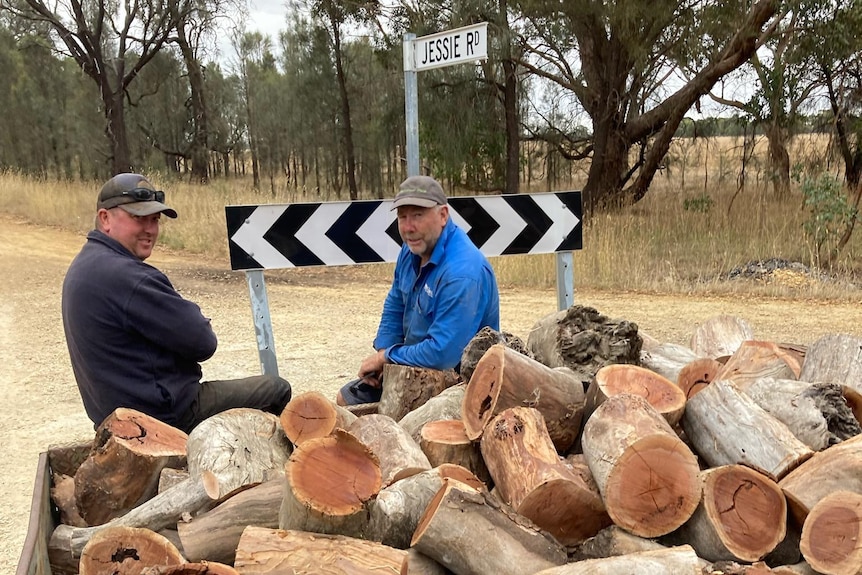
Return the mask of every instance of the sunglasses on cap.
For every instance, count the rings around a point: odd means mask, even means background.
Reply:
[[[165,201],[165,192],[160,190],[154,190],[146,188],[133,188],[135,189],[128,190],[115,194],[103,199],[103,202],[109,199],[121,197],[130,197],[137,201],[154,201],[162,203]]]

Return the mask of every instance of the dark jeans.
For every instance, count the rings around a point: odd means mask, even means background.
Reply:
[[[340,391],[343,399],[347,405],[355,405],[379,402],[382,395],[382,380],[380,387],[375,387],[367,384],[361,379],[354,379],[343,386]]]
[[[197,398],[181,419],[179,428],[188,433],[198,424],[211,416],[232,408],[253,408],[279,415],[290,400],[292,392],[290,384],[283,378],[270,375],[261,375],[239,379],[201,382]]]

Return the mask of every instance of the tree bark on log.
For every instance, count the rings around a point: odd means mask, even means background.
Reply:
[[[140,575],[240,575],[232,566],[210,561],[204,561],[199,563],[186,563],[178,565],[162,567],[152,567],[143,571]]]
[[[690,348],[678,344],[668,343],[663,343],[648,351],[642,351],[640,357],[640,365],[664,377],[673,382],[677,382],[680,373],[687,365],[696,360],[699,359]]]
[[[625,394],[608,398],[592,415],[584,428],[582,442],[584,456],[601,493],[606,508],[614,523],[636,535],[649,538],[666,534],[676,529],[689,519],[700,501],[701,491],[697,458],[679,438],[664,418],[640,396]]]
[[[819,572],[830,575],[862,575],[862,517],[862,494],[846,491],[837,491],[820,500],[811,510],[803,526],[800,547],[803,556],[809,565]]]
[[[240,492],[212,509],[187,521],[178,523],[177,528],[185,556],[190,561],[206,560],[230,564],[234,562],[236,549],[243,531],[249,525],[271,528],[277,528],[279,523],[279,512],[282,502],[284,487],[284,479],[279,477]]]
[[[79,513],[88,525],[99,525],[124,514],[153,496],[157,491],[159,475],[164,467],[182,465],[186,452],[187,434],[148,415],[132,409],[118,408],[107,417],[96,430],[96,435],[91,452],[75,473],[75,496]]]
[[[458,383],[459,379],[453,370],[442,371],[430,369],[393,364],[385,364],[383,371],[383,384],[381,398],[377,408],[377,413],[388,416],[397,422],[406,415],[446,389]]]
[[[465,392],[462,409],[462,417],[468,437],[476,441],[481,435],[486,424],[494,417],[506,409],[522,405],[538,409],[544,418],[553,443],[558,452],[565,453],[575,443],[581,423],[584,405],[584,391],[581,383],[566,372],[553,369],[501,345],[497,344],[488,350],[478,364]]]
[[[533,575],[691,575],[702,575],[701,566],[695,551],[688,545],[676,547],[641,552],[600,559],[592,559],[571,563],[537,572]]]
[[[495,344],[502,344],[516,351],[532,358],[532,354],[527,348],[525,342],[515,335],[505,331],[499,332],[485,325],[470,341],[462,352],[459,371],[463,381],[468,383],[478,362],[487,350]]]
[[[338,405],[319,392],[309,391],[296,396],[286,405],[279,418],[283,430],[288,439],[296,446],[306,440],[327,436],[336,428],[347,429],[358,417],[345,408]]]
[[[641,396],[673,426],[679,421],[685,408],[686,398],[682,390],[672,381],[646,368],[624,364],[613,364],[599,369],[587,392],[584,414],[585,419],[602,403],[611,396],[627,393]]]
[[[80,515],[77,508],[77,504],[75,496],[75,484],[74,477],[55,472],[52,477],[52,483],[53,485],[50,489],[50,495],[52,500],[59,510],[60,514],[61,523],[77,527],[86,527],[87,523]]]
[[[705,321],[696,328],[691,338],[690,347],[697,357],[707,357],[715,359],[732,355],[744,341],[754,340],[754,333],[749,323],[739,317],[727,315],[717,315]]]
[[[353,436],[366,445],[377,458],[380,466],[381,480],[384,487],[404,478],[427,470],[432,467],[427,457],[417,442],[400,426],[391,417],[381,414],[371,414],[355,420],[348,430]]]
[[[523,575],[566,562],[566,550],[550,536],[540,531],[531,523],[518,515],[499,506],[487,493],[474,490],[457,481],[447,480],[429,504],[412,538],[411,546],[459,575]]]
[[[787,499],[789,508],[798,525],[802,525],[810,511],[821,499],[834,492],[842,490],[862,494],[862,434],[817,453],[783,478],[779,483]]]
[[[595,535],[574,548],[570,553],[569,561],[581,561],[587,559],[604,558],[640,552],[664,549],[668,547],[653,540],[636,536],[629,533],[616,525],[610,525],[600,531]]]
[[[237,408],[224,411],[204,420],[190,433],[188,443],[188,466],[190,475],[197,475],[207,469],[218,478],[220,497],[224,497],[233,491],[247,485],[264,482],[274,477],[283,475],[284,465],[291,453],[292,447],[281,427],[278,416],[259,410],[248,408]]]
[[[837,383],[851,387],[862,393],[862,338],[843,334],[830,334],[820,338],[808,347],[803,364],[799,379],[804,381],[817,382]]]
[[[737,389],[730,381],[716,380],[688,401],[683,419],[683,426],[687,438],[702,458],[712,467],[733,464],[743,464],[759,471],[774,481],[779,480],[812,455],[812,451],[792,434],[786,426],[759,406],[749,397]]]
[[[160,472],[157,492],[160,493],[169,489],[185,480],[189,477],[189,473],[187,469],[175,469],[166,467]]]
[[[469,470],[486,485],[492,480],[478,444],[471,441],[467,436],[463,421],[459,419],[432,421],[424,425],[421,431],[420,446],[433,468],[445,463],[449,463],[461,466]]]
[[[329,535],[292,530],[276,530],[250,526],[243,533],[237,548],[234,567],[240,575],[276,575],[280,574],[303,575],[380,575],[384,573],[399,573],[406,552],[374,542],[338,535]]]
[[[368,526],[368,503],[381,489],[381,475],[379,461],[369,448],[352,435],[342,429],[336,429],[330,436],[307,441],[297,447],[285,466],[285,488],[279,515],[279,526],[283,529],[345,535],[353,537],[360,537]]]
[[[498,495],[519,514],[529,519],[552,535],[565,546],[576,545],[611,523],[595,483],[589,477],[585,479],[564,462],[556,452],[540,413],[532,408],[516,407],[505,410],[491,421],[481,439],[481,451],[493,479]]]
[[[109,573],[115,575],[135,575],[149,567],[155,567],[175,565],[185,562],[183,557],[174,545],[164,537],[146,528],[121,527],[108,527],[97,532],[82,550],[79,566],[79,575],[103,575]]]
[[[778,485],[763,474],[740,465],[729,465],[708,469],[702,472],[703,488],[702,499],[691,519],[679,530],[679,538],[692,546],[699,556],[709,561],[736,560],[751,563],[761,560],[774,549],[785,538],[787,510],[785,498]]]
[[[688,363],[679,371],[676,382],[685,395],[687,400],[691,398],[714,380],[716,375],[722,369],[722,364],[716,360],[711,358],[698,358]]]
[[[432,421],[447,420],[461,420],[462,405],[466,387],[466,383],[460,383],[447,389],[407,414],[398,422],[411,436],[418,443],[421,439],[421,430],[424,425]]]
[[[765,377],[793,380],[798,379],[801,369],[795,356],[787,352],[772,342],[748,340],[743,342],[713,379],[733,381],[738,389],[745,392],[749,386],[759,379]]]
[[[432,559],[414,549],[408,549],[405,557],[402,563],[400,575],[446,575],[450,573],[447,569]]]

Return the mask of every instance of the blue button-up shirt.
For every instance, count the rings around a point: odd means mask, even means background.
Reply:
[[[402,247],[395,269],[393,284],[386,298],[379,328],[373,345],[376,350],[384,349],[387,362],[443,370],[453,368],[459,364],[464,348],[481,328],[487,326],[499,331],[499,293],[493,269],[487,259],[460,228],[450,218],[445,226],[428,262],[420,268],[420,257],[411,253],[406,243]]]

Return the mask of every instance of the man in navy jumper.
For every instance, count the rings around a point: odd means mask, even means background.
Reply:
[[[442,370],[454,368],[459,364],[464,348],[482,327],[487,326],[499,331],[499,297],[495,274],[489,262],[468,237],[450,218],[448,202],[439,183],[429,176],[413,176],[401,183],[392,208],[397,209],[399,230],[403,243],[395,268],[393,283],[385,300],[382,316],[373,346],[376,352],[363,359],[356,379],[342,387],[335,400],[342,406],[380,401],[382,390],[381,373],[386,362]]]
[[[183,298],[162,272],[144,262],[151,254],[159,235],[161,214],[176,219],[176,211],[164,204],[164,192],[156,190],[141,174],[118,174],[103,185],[98,197],[95,229],[88,234],[87,241],[67,271],[62,291],[62,316],[72,367],[87,414],[96,427],[116,409],[122,407],[138,410],[187,432],[209,416],[227,409],[241,407],[257,408],[279,415],[292,396],[288,381],[278,377],[265,375],[235,380],[201,382],[201,363],[216,352],[217,339],[208,318],[203,315],[198,305]]]

